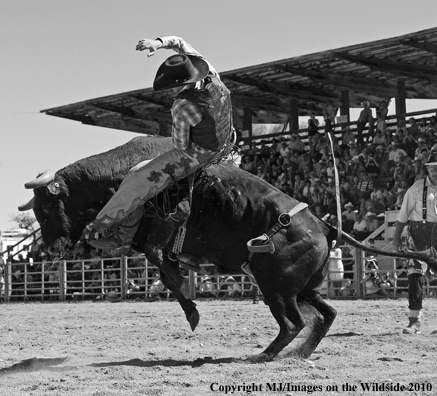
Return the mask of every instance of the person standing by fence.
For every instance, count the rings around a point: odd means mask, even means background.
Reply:
[[[344,275],[344,268],[342,260],[342,250],[335,247],[336,242],[334,239],[330,253],[329,270],[328,274],[329,284],[329,293],[332,289],[335,296],[339,295]]]
[[[437,249],[437,153],[432,153],[425,164],[428,172],[428,176],[415,182],[406,192],[404,198],[401,208],[398,214],[393,242],[393,248],[396,250],[401,250],[406,247],[410,249],[424,250],[432,247]],[[418,334],[421,330],[421,317],[423,294],[423,275],[427,265],[417,260],[410,260],[408,268],[409,325],[403,330],[404,334]],[[401,240],[403,231],[408,222],[407,234],[405,238],[406,242],[404,247]]]

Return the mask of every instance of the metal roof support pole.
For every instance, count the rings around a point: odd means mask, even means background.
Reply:
[[[247,141],[250,148],[252,148],[252,117],[253,111],[249,108],[244,108],[244,115],[243,130],[248,131],[248,136]]]
[[[398,80],[397,85],[396,106],[396,110],[397,120],[405,120],[406,106],[406,98],[405,85],[405,81],[403,80]]]
[[[349,90],[343,90],[341,93],[342,96],[341,99],[340,115],[347,115],[348,122],[350,122],[350,105]]]
[[[297,100],[291,100],[290,105],[291,103],[290,109],[289,126],[290,132],[294,133],[298,133],[299,127],[299,109]]]

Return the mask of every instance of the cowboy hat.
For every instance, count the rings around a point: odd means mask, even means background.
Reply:
[[[433,152],[429,157],[426,163],[424,164],[428,166],[431,165],[437,165],[437,153],[435,152]]]
[[[372,212],[367,212],[365,216],[365,217],[369,217],[374,216],[376,217],[376,214]]]
[[[178,54],[169,57],[158,69],[153,85],[154,90],[158,91],[197,82],[203,80],[207,75],[209,71],[208,63],[200,57],[182,54]]]
[[[347,202],[349,203],[345,204],[345,208],[349,207],[353,208],[354,206],[351,202]]]

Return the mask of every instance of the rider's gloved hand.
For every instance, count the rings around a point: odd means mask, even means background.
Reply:
[[[159,40],[145,39],[141,39],[138,43],[135,50],[140,51],[149,50],[148,57],[153,56],[155,51],[160,48],[162,47],[162,42]]]

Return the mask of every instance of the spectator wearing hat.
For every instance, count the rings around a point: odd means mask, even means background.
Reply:
[[[376,213],[371,212],[367,212],[365,216],[366,226],[369,233],[370,234],[375,231],[379,228],[379,221],[378,221]]]
[[[426,162],[426,166],[428,171],[428,176],[415,182],[406,192],[397,218],[395,232],[392,244],[395,250],[399,250],[405,248],[412,250],[424,250],[430,248],[437,248],[437,212],[436,208],[437,196],[437,153],[433,153]],[[416,334],[421,332],[421,318],[423,295],[423,276],[426,269],[422,262],[414,260],[409,260],[408,277],[409,285],[408,289],[409,311],[408,316],[410,324],[402,331],[407,334]],[[407,234],[403,245],[401,239],[404,229]]]
[[[351,232],[351,235],[355,237],[357,240],[361,241],[365,239],[369,234],[367,227],[367,224],[361,212],[356,213],[356,219],[354,223],[353,228]]]
[[[344,217],[353,227],[353,224],[356,220],[356,213],[354,210],[354,205],[350,202],[344,205],[344,206],[346,210],[342,212],[342,218]]]
[[[357,143],[365,143],[362,135],[366,124],[369,124],[368,137],[373,137],[374,120],[370,106],[370,104],[367,100],[361,103],[363,109],[361,111],[357,121]]]

